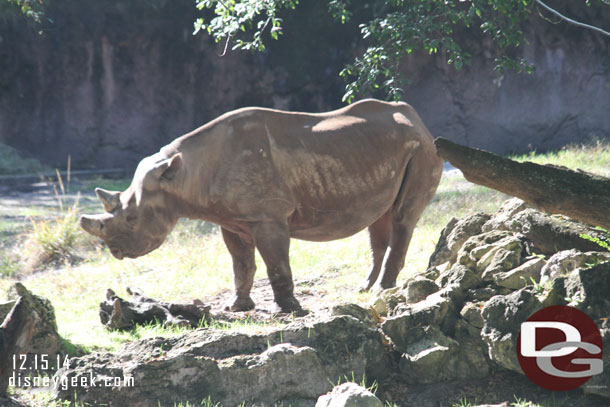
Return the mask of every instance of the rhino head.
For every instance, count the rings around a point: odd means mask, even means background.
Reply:
[[[81,215],[80,220],[80,226],[90,234],[100,238],[105,242],[114,257],[121,260],[125,257],[134,258],[144,255],[159,247],[176,224],[179,216],[176,210],[175,185],[182,169],[182,154],[177,154],[170,158],[165,158],[158,153],[141,161],[138,166],[130,186],[124,192],[110,191],[99,188],[95,190],[97,196],[103,205],[105,213],[94,215]]]

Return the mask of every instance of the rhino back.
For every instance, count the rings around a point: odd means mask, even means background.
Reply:
[[[413,154],[436,154],[431,137],[412,108],[405,104],[374,101],[363,101],[336,111],[319,114],[298,113],[256,108],[242,109],[223,116],[173,144],[172,149],[181,150],[185,156],[191,182],[187,184],[188,194],[202,206],[212,206],[225,217],[243,220],[290,219],[292,235],[313,240],[328,240],[350,235],[367,226],[386,212],[393,204],[405,174],[406,166]],[[221,224],[222,219],[208,219]]]

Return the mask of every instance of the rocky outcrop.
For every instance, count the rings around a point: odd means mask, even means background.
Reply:
[[[19,383],[21,377],[35,373],[48,374],[48,371],[38,371],[53,369],[65,353],[64,343],[57,331],[54,309],[49,300],[33,294],[20,283],[15,283],[9,291],[9,297],[14,299],[6,303],[0,304],[0,405],[6,403],[10,406],[9,400],[4,398],[9,385]]]
[[[515,351],[521,324],[535,312],[550,305],[569,305],[585,311],[598,325],[602,333],[606,359],[610,348],[608,318],[610,283],[610,258],[608,252],[571,249],[545,255],[536,251],[543,243],[536,238],[547,234],[530,234],[529,223],[511,223],[511,219],[547,219],[536,224],[556,230],[581,230],[586,233],[598,233],[594,229],[560,218],[537,213],[520,201],[510,200],[494,215],[477,215],[451,222],[443,232],[427,271],[409,280],[402,286],[384,291],[366,307],[350,304],[334,306],[330,319],[308,324],[298,321],[287,327],[253,335],[210,329],[198,329],[174,338],[156,338],[129,343],[116,353],[93,354],[74,359],[56,375],[55,398],[97,404],[141,406],[152,405],[170,406],[178,402],[198,403],[207,398],[223,405],[254,405],[279,403],[313,407],[317,398],[320,406],[378,406],[378,399],[351,384],[341,386],[328,395],[318,398],[346,377],[379,381],[390,376],[405,386],[428,386],[434,383],[462,380],[483,380],[500,372],[523,374]],[[609,372],[596,376],[583,388],[585,393],[608,398]],[[108,385],[82,386],[92,377],[108,381]]]
[[[387,317],[381,325],[381,330],[390,340],[393,350],[400,355],[399,370],[406,382],[424,384],[445,380],[483,378],[493,370],[502,369],[522,373],[515,348],[521,323],[538,310],[549,305],[571,305],[584,311],[594,319],[602,329],[610,304],[603,293],[609,290],[610,253],[599,250],[583,252],[575,248],[591,250],[590,241],[582,238],[581,234],[597,235],[600,231],[566,219],[538,212],[518,199],[508,200],[495,215],[476,214],[461,220],[452,220],[442,232],[440,240],[431,258],[429,271],[406,282],[403,287],[387,291],[372,304],[373,309]]]
[[[70,360],[70,366],[58,372],[59,381],[55,389],[55,397],[95,404],[146,406],[159,403],[163,406],[185,401],[197,404],[208,397],[224,405],[237,405],[243,402],[272,404],[281,400],[314,400],[331,389],[333,383],[345,377],[381,378],[390,373],[390,359],[384,348],[380,333],[351,316],[337,316],[330,320],[307,326],[296,326],[259,335],[250,335],[203,329],[193,331],[177,338],[143,340],[130,344],[115,354],[97,354]],[[108,386],[86,387],[69,385],[91,377],[112,378]]]
[[[18,282],[13,285],[8,292],[9,302],[0,304],[0,324],[19,300],[24,301],[24,307],[33,320],[33,332],[29,336],[26,359],[28,362],[34,362],[36,355],[44,355],[51,362],[58,360],[58,356],[62,358],[65,354],[64,342],[58,331],[54,308],[50,301],[47,298],[31,293],[23,284]]]

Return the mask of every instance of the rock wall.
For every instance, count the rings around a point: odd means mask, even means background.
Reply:
[[[336,74],[361,48],[356,24],[340,25],[331,23],[322,0],[302,2],[299,14],[286,15],[286,34],[280,41],[270,42],[267,54],[231,52],[220,58],[221,48],[204,35],[192,36],[192,23],[199,14],[191,0],[118,1],[114,2],[63,0],[50,3],[43,26],[34,26],[19,14],[3,13],[0,23],[0,142],[12,145],[53,166],[64,167],[69,154],[75,167],[110,167],[133,168],[139,160],[180,135],[229,110],[250,104],[295,110],[321,111],[339,107],[344,84]],[[416,107],[433,134],[500,153],[559,147],[570,142],[607,137],[610,132],[610,50],[609,41],[589,31],[560,24],[555,26],[535,16],[526,30],[529,43],[523,50],[524,56],[538,64],[534,76],[509,74],[499,78],[492,71],[490,44],[466,32],[464,37],[473,56],[473,66],[457,72],[439,56],[415,55],[405,60],[401,69],[412,81],[403,98]],[[602,25],[610,19],[610,6],[597,16],[578,2],[559,1],[557,7],[581,19]]]

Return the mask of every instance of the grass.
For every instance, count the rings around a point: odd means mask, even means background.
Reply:
[[[571,169],[579,169],[606,177],[610,177],[610,167],[609,163],[610,149],[610,143],[603,141],[597,141],[593,143],[585,145],[569,145],[559,150],[542,154],[536,154],[536,152],[532,152],[528,154],[514,157],[517,161],[529,161],[540,164],[550,164],[564,166]]]
[[[107,332],[98,321],[98,308],[107,288],[112,288],[120,297],[129,298],[123,290],[128,286],[137,287],[146,295],[168,301],[189,301],[194,298],[205,299],[233,286],[231,258],[223,242],[217,227],[203,222],[182,220],[161,248],[139,259],[118,261],[93,240],[84,241],[86,250],[83,262],[73,264],[61,260],[53,265],[47,262],[44,273],[28,274],[19,268],[19,261],[11,254],[10,245],[0,242],[0,275],[7,277],[0,279],[0,299],[15,279],[20,279],[31,290],[50,299],[55,306],[60,332],[69,342],[87,349],[115,349],[124,342],[143,337],[179,334],[175,329],[143,327],[129,333]],[[371,295],[359,293],[357,288],[364,279],[370,266],[367,232],[361,232],[349,238],[332,242],[320,243],[292,240],[291,245],[291,261],[295,280],[323,277],[321,284],[314,289],[324,291],[324,301],[366,303]],[[424,213],[415,231],[403,271],[399,277],[399,285],[414,274],[424,271],[442,229],[452,217],[460,218],[476,212],[494,212],[508,196],[499,192],[469,183],[457,172],[450,172],[443,177],[436,196]],[[51,230],[61,231],[59,241],[66,243],[61,247],[72,246],[86,235],[74,226],[76,217],[84,208],[71,206],[66,201],[63,212],[57,208],[31,207],[17,216],[0,218],[2,228],[10,229],[17,221],[22,222],[26,211],[32,219],[32,226],[20,238],[25,242],[27,237],[40,236],[43,243],[50,240]],[[566,165],[605,175],[610,168],[610,147],[599,143],[589,147],[573,147],[552,153],[517,158]],[[101,211],[101,206],[92,199],[93,184],[81,201],[88,210]],[[130,180],[114,180],[95,184],[110,189],[125,189]],[[266,278],[264,263],[257,253],[257,279]],[[49,243],[49,253],[58,253],[58,259],[64,259],[62,250]],[[1,229],[0,239],[15,239],[14,235],[4,234]]]
[[[472,407],[472,403],[470,402],[465,398],[461,398],[457,403],[452,404],[452,406],[450,407]]]
[[[522,399],[518,397],[515,396],[515,401],[511,403],[511,407],[541,407],[540,405],[535,403],[531,401],[527,401],[526,399]]]

